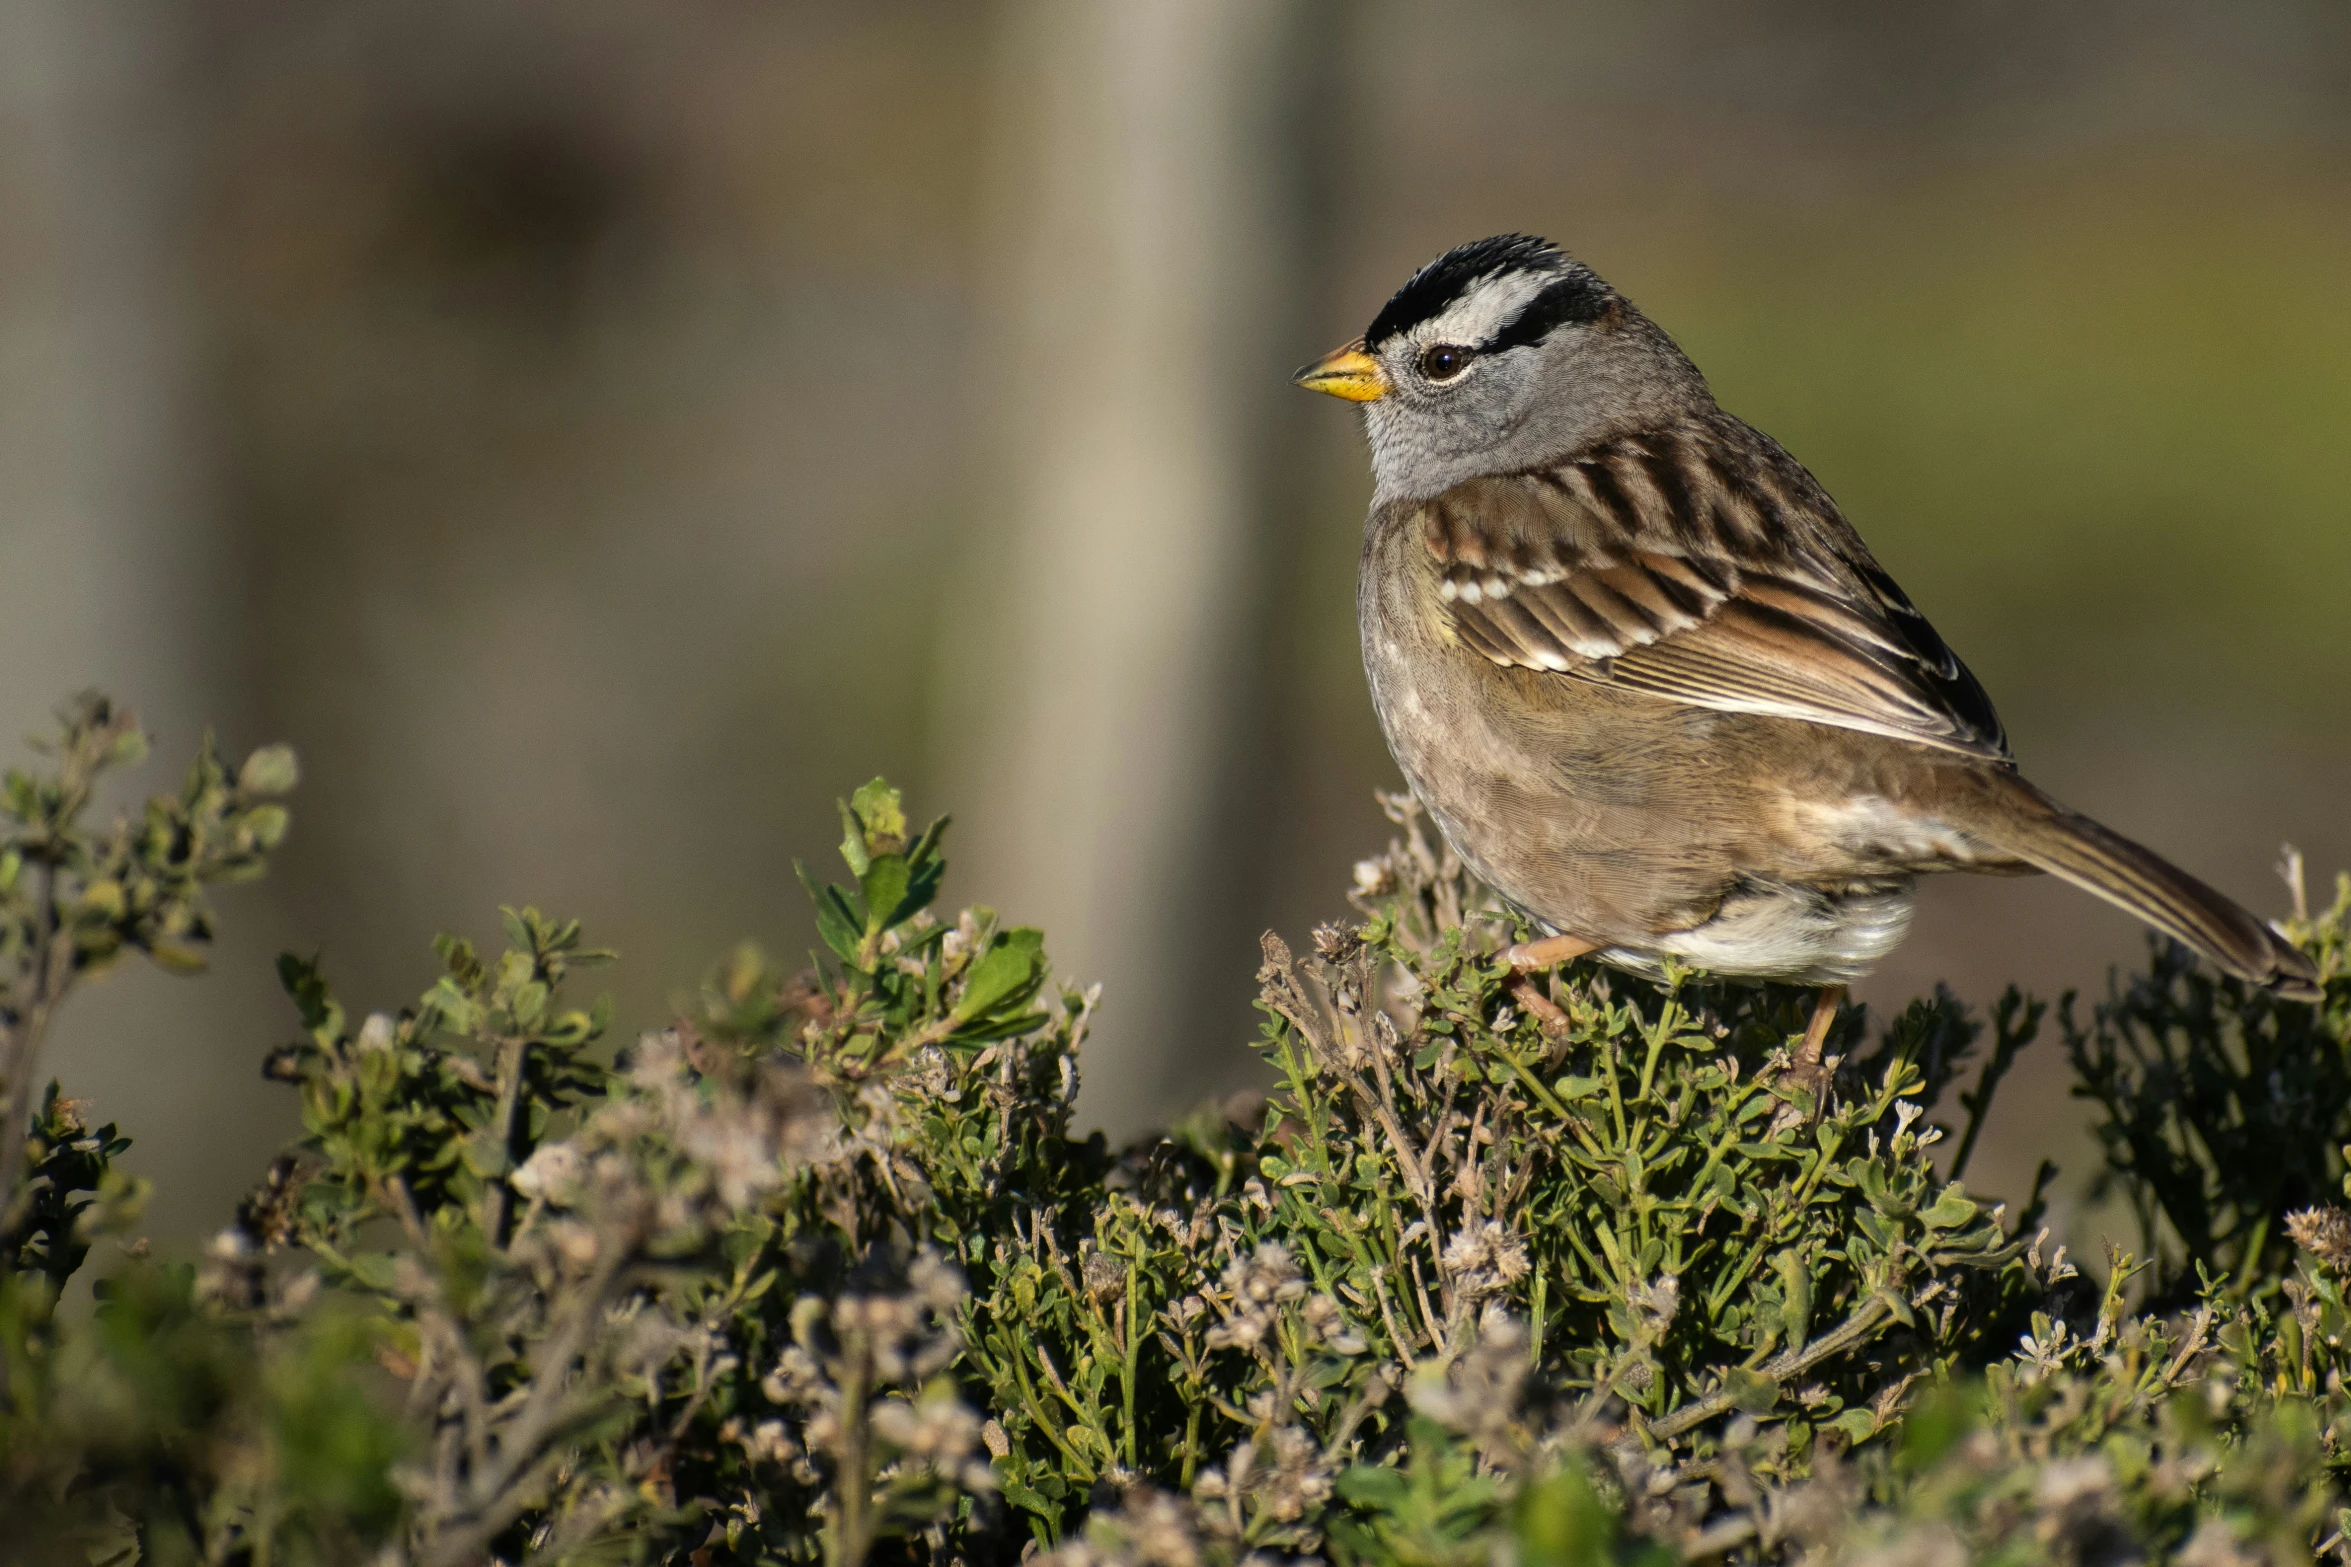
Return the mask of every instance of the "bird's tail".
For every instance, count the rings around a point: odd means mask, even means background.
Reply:
[[[2319,972],[2311,960],[2246,909],[2149,850],[2054,801],[2013,772],[1977,773],[1983,789],[1952,813],[1953,824],[1975,837],[2096,895],[2194,949],[2237,978],[2271,987],[2290,1000],[2320,999]]]

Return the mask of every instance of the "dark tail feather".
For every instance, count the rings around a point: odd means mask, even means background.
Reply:
[[[2149,850],[2060,805],[2015,774],[1986,773],[1976,809],[1961,809],[1954,824],[1976,837],[2096,895],[2194,949],[2237,978],[2271,987],[2289,999],[2316,1001],[2322,994],[2315,965],[2249,911]]]

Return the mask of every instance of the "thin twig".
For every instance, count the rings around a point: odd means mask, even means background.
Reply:
[[[525,1036],[499,1039],[499,1095],[492,1125],[504,1166],[487,1187],[484,1231],[493,1246],[503,1248],[510,1238],[507,1223],[512,1194],[509,1180],[517,1162],[515,1144],[530,1042]]]
[[[1862,1342],[1889,1313],[1883,1301],[1874,1295],[1828,1336],[1810,1341],[1802,1350],[1789,1352],[1757,1369],[1758,1375],[1781,1384]],[[1726,1387],[1648,1426],[1652,1435],[1668,1440],[1726,1411],[1738,1401],[1735,1394]]]
[[[27,1124],[35,1066],[55,1009],[72,971],[69,963],[61,977],[55,961],[60,927],[56,902],[57,867],[53,859],[42,860],[38,896],[40,920],[30,1003],[9,1035],[6,1064],[0,1068],[0,1235],[13,1235],[24,1220],[28,1194],[20,1191],[29,1134]]]

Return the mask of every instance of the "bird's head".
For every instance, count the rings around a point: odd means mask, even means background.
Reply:
[[[1545,239],[1509,234],[1464,244],[1418,270],[1385,305],[1361,338],[1298,372],[1296,384],[1363,404],[1380,499],[1426,499],[1465,479],[1534,468],[1616,433],[1666,418],[1708,399],[1703,379],[1669,339],[1596,274]]]

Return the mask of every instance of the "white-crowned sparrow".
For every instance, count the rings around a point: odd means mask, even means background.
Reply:
[[[1374,702],[1397,765],[1465,863],[1555,937],[1517,950],[1528,967],[1591,951],[1607,962],[1653,972],[1666,954],[1719,974],[1800,981],[1826,988],[1800,1055],[1814,1062],[1845,982],[1866,972],[1904,936],[1922,871],[2051,872],[2121,907],[2238,976],[2304,1000],[2319,994],[2314,964],[2258,918],[2157,855],[2053,801],[2019,775],[1986,692],[1878,563],[1817,481],[1773,440],[1718,408],[1701,374],[1668,336],[1591,271],[1542,239],[1504,235],[1458,247],[1413,275],[1357,341],[1298,373],[1299,384],[1362,404],[1376,479],[1358,585],[1363,652]]]

